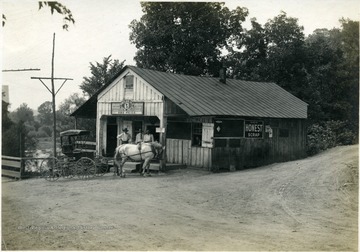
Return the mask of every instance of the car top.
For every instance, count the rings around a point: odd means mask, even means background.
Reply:
[[[90,131],[86,130],[83,130],[74,129],[70,130],[64,131],[60,133],[60,136],[75,136],[90,135]]]

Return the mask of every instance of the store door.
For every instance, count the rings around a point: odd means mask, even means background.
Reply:
[[[107,125],[107,132],[106,147],[106,151],[105,155],[108,156],[113,156],[116,148],[117,146],[117,125]]]

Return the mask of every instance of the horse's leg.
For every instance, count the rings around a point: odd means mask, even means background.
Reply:
[[[142,175],[144,176],[145,175],[145,171],[146,169],[150,164],[150,162],[151,158],[146,158],[143,164],[142,169]]]
[[[122,176],[120,177],[125,177],[125,175],[123,173],[123,166],[127,160],[127,158],[123,158],[120,165],[120,175],[118,171],[118,175]]]

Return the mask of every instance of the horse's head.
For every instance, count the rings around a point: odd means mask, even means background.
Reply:
[[[157,142],[153,142],[152,144],[157,151],[159,156],[160,156],[165,149],[165,146],[163,146],[159,143]]]

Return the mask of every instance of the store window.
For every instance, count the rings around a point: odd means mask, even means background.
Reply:
[[[289,129],[285,129],[281,128],[279,130],[279,137],[286,138],[290,137],[289,136]]]
[[[238,119],[217,119],[215,120],[214,131],[214,137],[244,137],[244,120]]]
[[[125,81],[125,88],[128,89],[133,89],[134,83],[134,76],[132,75],[128,75],[124,77]]]
[[[191,123],[183,122],[168,122],[167,127],[167,133],[166,137],[168,138],[175,139],[179,139],[190,140],[191,134]]]
[[[192,123],[192,146],[196,146],[201,147],[202,145],[202,123]]]

